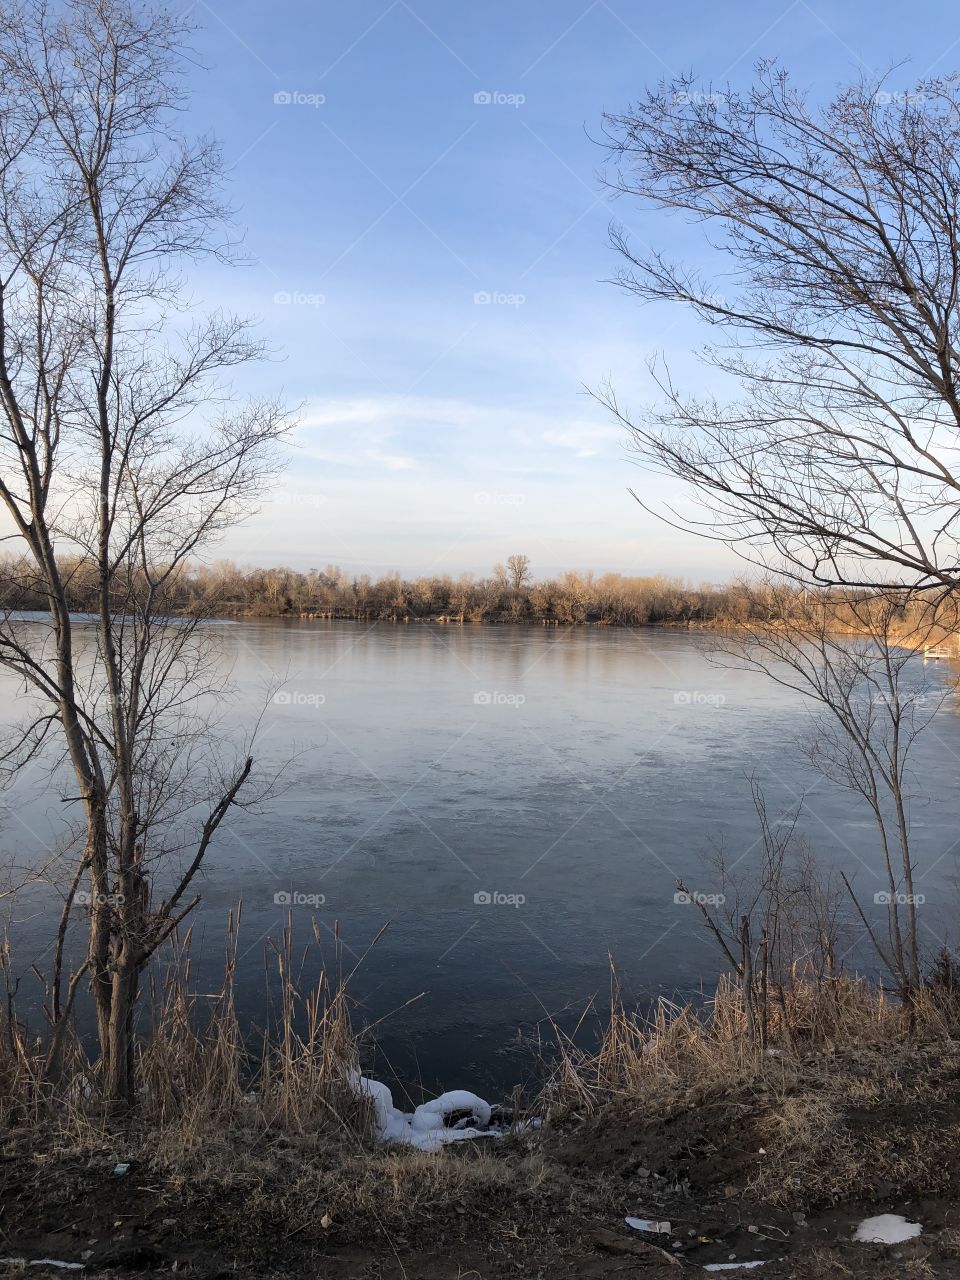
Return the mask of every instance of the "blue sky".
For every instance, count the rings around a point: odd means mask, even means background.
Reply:
[[[640,239],[711,266],[700,234],[673,218],[608,197],[598,179],[600,122],[662,77],[686,71],[715,82],[749,83],[756,58],[778,55],[801,82],[824,96],[863,69],[874,72],[909,57],[898,83],[960,65],[960,24],[947,4],[779,3],[653,5],[632,0],[488,0],[481,6],[450,0],[287,0],[282,4],[199,0],[190,12],[199,25],[191,123],[220,137],[231,168],[230,192],[252,261],[238,270],[205,265],[191,279],[198,300],[258,315],[279,359],[257,372],[257,388],[282,392],[304,408],[287,477],[274,502],[227,539],[222,552],[241,561],[310,567],[335,562],[352,571],[483,572],[512,551],[526,551],[540,575],[565,567],[678,573],[696,580],[722,580],[738,568],[725,550],[677,534],[641,511],[627,489],[662,495],[665,483],[636,470],[625,452],[623,435],[583,390],[609,378],[634,410],[654,397],[645,362],[659,352],[688,386],[703,376],[690,353],[705,336],[679,307],[644,308],[604,281],[617,269],[606,228],[617,217]]]

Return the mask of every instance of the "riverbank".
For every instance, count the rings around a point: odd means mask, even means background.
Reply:
[[[367,1148],[305,1134],[254,1135],[237,1128],[185,1146],[177,1155],[149,1129],[105,1130],[70,1142],[15,1128],[4,1137],[0,1188],[4,1255],[82,1264],[84,1276],[289,1277],[343,1276],[345,1280],[457,1280],[461,1278],[646,1276],[658,1280],[733,1262],[749,1262],[771,1280],[824,1280],[828,1277],[960,1276],[956,1199],[960,1143],[960,1044],[943,1042],[816,1055],[792,1065],[777,1062],[721,1086],[679,1089],[653,1114],[624,1100],[607,1103],[591,1118],[569,1117],[538,1134],[454,1147],[431,1155],[404,1149]],[[858,1221],[883,1213],[899,1213],[923,1228],[919,1238],[898,1246],[860,1244],[852,1239]],[[656,1233],[632,1230],[624,1218],[648,1219],[662,1229]],[[30,1266],[30,1275],[63,1274],[62,1268]],[[7,1263],[3,1275],[21,1274],[19,1264]]]
[[[778,1280],[902,1280],[906,1277],[960,1277],[960,1237],[956,1214],[960,1159],[960,1026],[953,989],[924,990],[912,1020],[874,988],[848,983],[804,991],[796,1008],[810,1014],[812,999],[836,1012],[828,1033],[805,1036],[803,1048],[748,1049],[731,988],[706,1019],[682,1009],[647,1032],[639,1050],[630,1050],[616,1019],[599,1053],[574,1060],[561,1053],[533,1106],[544,1123],[539,1130],[523,1124],[503,1137],[456,1143],[433,1153],[372,1141],[361,1110],[343,1114],[345,1096],[329,1092],[329,1053],[319,1053],[325,1068],[312,1072],[302,1054],[282,1090],[226,1097],[222,1086],[223,1046],[210,1051],[205,1092],[197,1075],[158,1110],[158,1091],[122,1122],[70,1104],[7,1118],[0,1167],[1,1276],[64,1274],[64,1263],[97,1280],[119,1277],[342,1277],[346,1280],[506,1280],[705,1276],[716,1268]],[[854,1241],[858,1223],[883,1214],[900,1215],[921,1229],[916,1238],[891,1246]],[[287,1101],[263,1123],[267,1096]]]

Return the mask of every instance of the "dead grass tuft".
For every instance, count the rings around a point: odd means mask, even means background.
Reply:
[[[201,998],[190,990],[190,938],[189,933],[146,1001],[152,1021],[136,1041],[136,1109],[121,1121],[149,1133],[158,1159],[171,1167],[226,1170],[239,1133],[273,1142],[279,1133],[307,1145],[336,1138],[361,1146],[370,1134],[372,1118],[369,1101],[357,1095],[350,1078],[359,1068],[359,1043],[352,1025],[347,979],[331,982],[324,972],[313,986],[302,991],[300,979],[306,954],[295,958],[290,922],[270,954],[277,996],[268,1028],[252,1039],[243,1035],[236,1011],[234,995],[238,922],[231,914],[223,985],[215,995]],[[53,1129],[62,1148],[104,1145],[121,1122],[98,1103],[98,1076],[75,1032],[67,1039],[62,1067],[55,1081],[45,1076],[43,1045],[29,1045],[20,1031],[0,1041],[0,1118],[8,1127]]]
[[[738,986],[724,982],[701,1011],[661,1001],[649,1019],[638,1018],[615,999],[608,1028],[596,1050],[582,1050],[565,1038],[541,1101],[567,1163],[600,1167],[625,1176],[642,1165],[676,1186],[688,1183],[706,1193],[744,1195],[751,1202],[793,1211],[860,1198],[868,1202],[895,1193],[899,1199],[944,1190],[960,1172],[960,1101],[955,1097],[960,1071],[960,1042],[952,997],[926,989],[908,1011],[861,979],[846,978],[826,984],[798,983],[781,1001],[764,1051],[745,1032],[745,1014]]]

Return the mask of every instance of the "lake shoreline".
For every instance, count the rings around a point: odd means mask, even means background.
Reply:
[[[678,1273],[761,1268],[766,1280],[822,1280],[837,1273],[858,1280],[899,1280],[905,1274],[955,1276],[960,1257],[952,1183],[960,1117],[953,1084],[960,1070],[957,1007],[949,994],[926,1009],[940,1019],[910,1030],[878,992],[848,988],[827,1002],[847,1012],[828,1040],[756,1054],[741,1037],[704,1024],[699,1039],[680,1008],[654,1043],[652,1062],[622,1061],[567,1063],[528,1105],[543,1115],[543,1128],[454,1144],[432,1152],[371,1140],[358,1114],[337,1122],[310,1095],[318,1080],[306,1063],[296,1098],[284,1090],[285,1108],[262,1115],[257,1096],[218,1087],[171,1094],[169,1111],[144,1104],[126,1115],[99,1114],[92,1106],[6,1116],[0,1175],[4,1238],[0,1275],[72,1269],[101,1280],[121,1273],[143,1280],[184,1272],[198,1280],[305,1280],[334,1272],[345,1280],[451,1280],[466,1274],[509,1280],[519,1274],[565,1280],[614,1280],[641,1274],[649,1280],[674,1280]],[[860,1225],[888,1212],[918,1223],[921,1234],[891,1250],[854,1239]]]

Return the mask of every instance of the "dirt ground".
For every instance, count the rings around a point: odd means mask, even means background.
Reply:
[[[960,1047],[939,1045],[891,1055],[867,1054],[817,1061],[796,1080],[779,1077],[683,1093],[652,1115],[621,1099],[589,1118],[569,1117],[530,1137],[458,1145],[436,1156],[402,1151],[344,1151],[276,1139],[267,1150],[241,1133],[224,1134],[206,1159],[177,1160],[129,1131],[99,1143],[38,1143],[36,1133],[15,1130],[4,1136],[0,1166],[0,1258],[0,1276],[72,1274],[40,1262],[41,1258],[83,1264],[83,1277],[340,1277],[344,1280],[475,1280],[670,1277],[705,1274],[705,1264],[758,1261],[764,1266],[728,1272],[731,1276],[761,1274],[768,1280],[960,1278]],[[861,1218],[891,1211],[923,1224],[920,1238],[895,1247],[853,1243],[853,1231]],[[670,1221],[669,1233],[642,1235],[624,1225],[625,1215]],[[126,1174],[113,1173],[117,1160],[130,1160]]]

